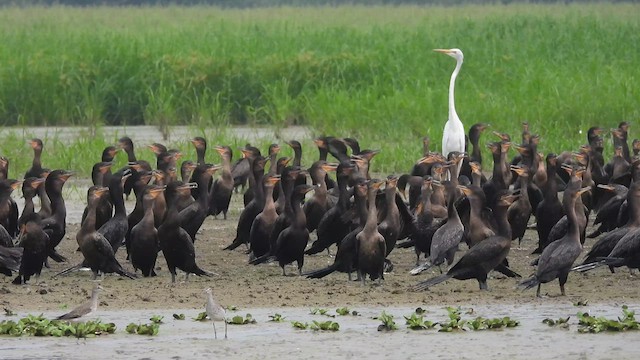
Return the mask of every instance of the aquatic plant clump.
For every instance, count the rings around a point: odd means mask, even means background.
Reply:
[[[66,336],[70,337],[85,338],[108,334],[113,334],[116,330],[116,325],[113,323],[103,323],[99,320],[83,322],[69,322],[58,320],[51,320],[46,318],[41,315],[29,315],[17,321],[7,320],[0,322],[0,335],[19,336],[27,335],[36,336],[46,336],[61,337]]]
[[[579,321],[579,327],[578,332],[583,333],[618,332],[640,329],[640,323],[635,318],[635,312],[628,309],[626,305],[622,307],[623,316],[616,319],[608,319],[604,317],[595,317],[586,312],[578,312],[577,316]]]

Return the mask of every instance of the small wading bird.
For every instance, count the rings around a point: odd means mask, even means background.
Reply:
[[[98,295],[101,290],[103,290],[102,285],[96,284],[92,291],[91,297],[89,301],[78,306],[71,311],[56,318],[56,319],[61,320],[68,320],[77,319],[81,317],[89,315],[97,310],[98,304]]]
[[[207,298],[206,310],[207,316],[212,320],[214,331],[214,336],[217,340],[217,334],[215,326],[215,321],[223,321],[225,326],[225,339],[227,339],[227,331],[226,312],[224,308],[214,300],[211,287],[204,290]]]
[[[442,153],[446,158],[450,152],[455,151],[463,153],[465,150],[465,132],[463,124],[459,118],[455,108],[454,92],[455,90],[455,82],[462,65],[464,57],[462,51],[459,49],[455,48],[453,49],[434,49],[434,51],[446,54],[456,59],[456,66],[450,78],[449,93],[449,113],[447,122],[445,124],[442,141]],[[459,165],[459,169],[462,165],[462,161]]]

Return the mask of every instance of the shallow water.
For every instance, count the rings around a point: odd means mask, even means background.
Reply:
[[[219,339],[215,340],[211,323],[191,320],[201,311],[194,309],[127,311],[99,311],[95,316],[105,322],[114,322],[118,328],[115,334],[83,340],[66,338],[2,337],[0,343],[0,359],[46,359],[109,358],[189,359],[220,358],[333,359],[337,358],[392,359],[420,359],[429,358],[450,359],[477,359],[500,358],[504,359],[551,358],[574,359],[624,359],[640,357],[640,348],[634,344],[637,340],[638,332],[603,334],[578,334],[576,312],[587,311],[593,315],[614,318],[621,315],[620,305],[590,305],[586,307],[575,307],[570,305],[528,304],[523,305],[481,305],[473,308],[473,314],[463,314],[463,318],[508,316],[519,321],[521,326],[509,329],[493,331],[468,331],[461,333],[440,333],[436,330],[412,331],[406,328],[402,316],[411,314],[415,309],[406,307],[388,308],[354,308],[361,316],[338,316],[334,319],[319,315],[311,315],[308,308],[242,309],[227,315],[245,315],[248,311],[257,321],[257,325],[228,325],[229,340],[223,340],[224,327],[221,322],[216,323]],[[129,322],[148,323],[148,318],[155,314],[164,316],[165,324],[161,325],[159,334],[153,337],[125,334],[124,329]],[[340,332],[320,332],[294,329],[289,321],[313,322],[331,320],[340,323]],[[377,332],[379,321],[371,318],[380,314],[382,310],[393,315],[400,330],[391,332]],[[425,320],[437,321],[447,319],[447,312],[443,307],[426,306]],[[570,329],[551,328],[541,322],[546,317],[554,319],[571,316]],[[287,319],[280,323],[269,322],[269,315],[281,313]],[[180,321],[172,319],[172,313],[185,313],[186,320]],[[60,314],[44,313],[52,317]],[[471,309],[463,306],[463,312]]]

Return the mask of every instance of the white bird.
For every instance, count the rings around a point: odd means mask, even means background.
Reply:
[[[204,290],[207,297],[206,312],[208,317],[212,320],[214,331],[214,336],[217,340],[217,334],[215,324],[216,321],[223,321],[225,325],[225,339],[227,339],[227,332],[226,311],[221,305],[217,303],[213,297],[212,291],[211,287]]]
[[[449,153],[455,151],[463,153],[465,150],[465,132],[463,124],[459,118],[455,108],[455,104],[454,95],[456,78],[461,68],[464,57],[462,51],[459,49],[455,48],[453,49],[434,49],[434,51],[446,54],[456,59],[456,66],[451,76],[449,90],[449,112],[448,119],[444,128],[442,142],[442,153],[446,158]],[[460,166],[463,165],[461,161]]]
[[[93,289],[90,300],[87,302],[78,306],[71,311],[67,313],[56,318],[60,320],[68,320],[77,319],[81,317],[86,316],[96,311],[99,303],[98,299],[98,295],[103,289],[100,284],[96,284]]]

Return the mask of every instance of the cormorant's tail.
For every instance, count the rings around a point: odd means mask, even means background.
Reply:
[[[576,266],[571,269],[573,271],[581,272],[581,273],[589,271],[605,265],[606,265],[604,261],[595,261],[587,263]]]
[[[323,251],[328,247],[323,241],[317,240],[315,241],[314,241],[311,247],[304,252],[304,254],[309,255],[313,255],[319,253]]]
[[[614,267],[618,267],[624,265],[624,258],[602,257],[598,257],[592,262],[588,263],[584,263],[571,269],[572,271],[585,272],[604,266]]]
[[[510,269],[509,267],[504,264],[499,264],[494,270],[499,272],[503,274],[508,277],[513,278],[518,277],[516,278],[520,278],[523,277],[519,274]]]
[[[51,249],[48,254],[49,258],[50,258],[56,262],[60,263],[65,262],[68,260],[63,256],[58,253],[57,253],[55,249]]]
[[[137,279],[138,276],[135,274],[129,272],[121,268],[115,271],[115,272],[121,276],[126,277],[130,279]]]
[[[453,276],[450,274],[443,274],[421,282],[417,283],[419,284],[414,285],[412,289],[415,291],[421,291],[426,290],[430,287],[434,286],[451,278]]]
[[[415,245],[415,241],[413,239],[409,239],[409,240],[402,242],[396,244],[396,248],[409,248]]]
[[[224,248],[223,250],[233,250],[242,245],[242,242],[236,237],[231,244]]]
[[[517,285],[524,290],[530,289],[536,286],[540,283],[537,277],[535,275],[530,278],[519,283],[521,284]]]
[[[429,269],[434,266],[428,261],[416,267],[410,271],[410,274],[413,275],[417,275],[424,271],[428,270]]]
[[[64,270],[52,276],[55,278],[59,276],[65,275],[78,270],[82,268],[85,265],[82,263],[75,265]]]
[[[590,238],[595,238],[602,234],[602,232],[599,228],[595,230],[592,233],[587,235],[586,237],[592,239]]]
[[[334,272],[338,269],[340,263],[338,262],[334,262],[333,264],[325,268],[307,273],[302,274],[302,275],[308,277],[306,278],[310,278],[317,279],[322,278]]]
[[[276,257],[272,256],[269,252],[265,254],[250,261],[249,260],[249,264],[256,265],[264,263],[269,261],[273,261],[275,258]]]
[[[200,268],[195,264],[191,267],[192,268],[186,271],[186,272],[194,274],[198,276],[205,276],[209,277],[217,275],[217,274],[205,270]]]
[[[8,269],[14,271],[19,271],[20,266],[24,248],[20,247],[2,247],[0,254],[0,260],[3,266]]]

